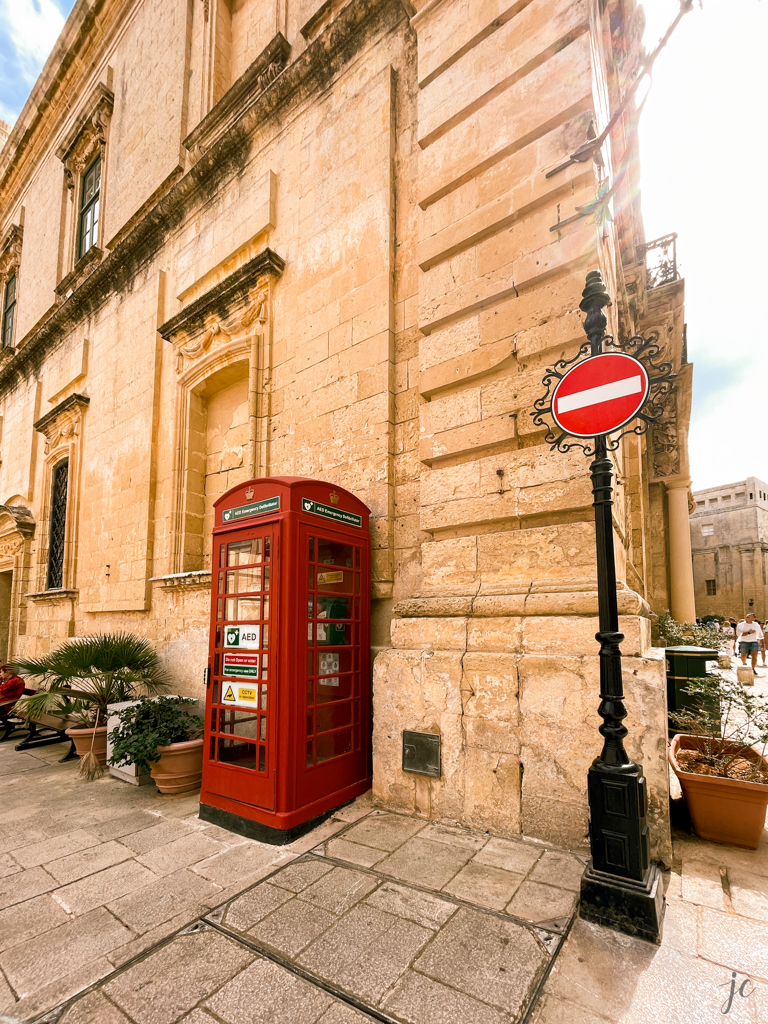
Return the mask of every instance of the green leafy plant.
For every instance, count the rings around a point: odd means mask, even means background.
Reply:
[[[136,704],[115,713],[121,723],[110,732],[109,739],[113,746],[113,751],[108,763],[117,766],[135,765],[141,771],[150,771],[150,763],[159,761],[158,747],[195,738],[203,732],[203,721],[200,716],[189,714],[185,708],[196,703],[192,698],[164,696],[155,699],[141,698]]]
[[[727,634],[715,630],[712,626],[695,623],[680,623],[673,619],[667,612],[658,617],[656,625],[666,647],[683,646],[694,646],[705,647],[721,651],[727,648],[729,638]]]
[[[764,783],[768,781],[763,763],[754,756],[759,752],[764,759],[768,740],[768,697],[744,688],[741,684],[717,673],[692,680],[682,691],[692,696],[691,705],[669,715],[681,732],[701,738],[700,751],[680,750],[677,756],[678,762],[685,771]]]
[[[158,694],[168,689],[169,681],[156,652],[149,641],[126,632],[99,635],[68,641],[46,656],[36,659],[17,659],[14,665],[20,674],[41,679],[37,693],[19,699],[15,706],[17,713],[28,720],[37,718],[44,714],[75,718],[81,727],[88,728],[106,724],[108,705],[134,699],[143,694]],[[81,760],[81,773],[92,779],[102,772],[93,752]]]

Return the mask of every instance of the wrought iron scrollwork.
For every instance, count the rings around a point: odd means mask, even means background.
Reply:
[[[624,340],[617,340],[609,335],[604,335],[601,340],[603,351],[617,350],[633,356],[642,363],[649,375],[650,385],[649,397],[644,409],[638,413],[632,425],[622,429],[618,434],[606,437],[606,451],[615,451],[624,437],[632,434],[643,435],[650,426],[659,421],[665,407],[667,396],[671,394],[675,375],[671,362],[659,359],[662,353],[657,334],[651,334],[647,337],[636,335]],[[555,388],[573,365],[589,352],[592,347],[591,342],[584,342],[573,358],[558,360],[552,368],[548,368],[542,380],[547,389],[545,395],[534,401],[534,410],[531,414],[534,424],[548,428],[544,440],[552,449],[565,453],[574,448],[581,448],[587,457],[595,454],[594,440],[577,439],[553,427],[552,400]]]

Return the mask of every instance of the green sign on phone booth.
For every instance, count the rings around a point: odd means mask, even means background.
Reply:
[[[313,479],[275,477],[245,482],[217,500],[213,533],[211,620],[206,716],[206,737],[200,817],[242,834],[278,845],[290,842],[329,812],[368,789],[371,781],[370,576],[370,540],[367,507],[351,493]]]

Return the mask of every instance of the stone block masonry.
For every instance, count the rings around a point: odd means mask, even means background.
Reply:
[[[155,642],[179,692],[199,696],[207,656],[212,506],[225,489],[252,477],[299,474],[352,490],[371,508],[374,671],[374,793],[389,808],[570,846],[584,841],[586,767],[598,751],[594,527],[586,458],[552,454],[530,416],[547,365],[575,354],[584,337],[578,306],[586,271],[599,266],[614,298],[610,330],[620,334],[658,326],[677,370],[683,357],[681,281],[647,293],[637,192],[637,155],[624,118],[599,154],[568,164],[568,156],[599,133],[624,94],[640,54],[633,0],[352,0],[348,2],[83,0],[74,10],[0,157],[0,278],[18,275],[18,305],[12,346],[0,352],[0,597],[9,604],[8,656],[44,654],[66,637],[127,628]],[[666,487],[685,487],[688,371],[681,370],[679,398],[663,439],[628,438],[616,454],[616,528],[632,750],[648,772],[656,856],[668,861],[663,664],[650,645],[650,617],[668,606]],[[69,474],[61,589],[47,585],[53,475],[65,460]],[[403,729],[441,733],[442,775],[428,780],[401,771]],[[79,253],[82,173],[99,158],[102,170],[95,246]],[[609,219],[590,215],[590,202],[625,157],[633,171],[616,192]]]

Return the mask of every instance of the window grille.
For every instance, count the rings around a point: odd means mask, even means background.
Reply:
[[[16,276],[15,274],[6,282],[3,309],[2,334],[2,346],[8,348],[12,347],[13,337],[13,331],[16,302]]]
[[[714,532],[714,528],[713,524],[702,525],[702,536],[711,536]]]
[[[47,590],[59,589],[63,587],[63,576],[66,524],[68,481],[68,460],[57,464],[53,471],[51,493],[51,513],[50,536],[48,557]]]
[[[717,591],[716,586],[716,580],[712,579],[705,580],[706,592],[706,596],[716,596]]]
[[[81,198],[81,205],[79,223],[78,259],[82,257],[97,241],[97,234],[99,213],[101,159],[99,155],[82,177]]]

